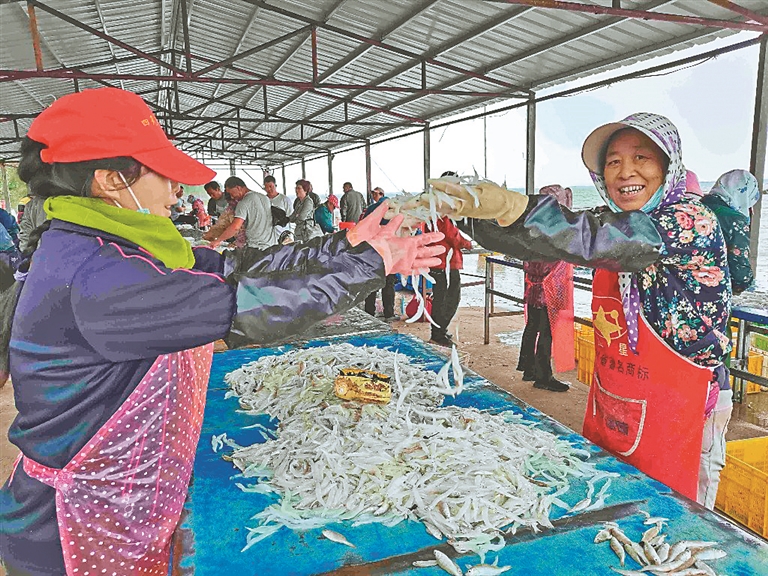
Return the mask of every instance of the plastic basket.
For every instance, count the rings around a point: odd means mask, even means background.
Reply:
[[[763,374],[763,367],[765,360],[765,356],[761,351],[749,350],[748,354],[747,365],[748,365],[747,370],[748,372],[759,376]],[[747,382],[747,394],[759,393],[761,389],[760,385],[752,382]]]
[[[592,329],[588,327],[582,327],[582,330],[577,333],[577,380],[591,387],[593,376],[595,355],[594,342],[594,334]]]
[[[715,506],[733,519],[763,536],[768,538],[768,437],[728,442],[726,450],[726,465],[722,471]]]

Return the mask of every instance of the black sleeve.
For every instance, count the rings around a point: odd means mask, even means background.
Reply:
[[[586,211],[574,212],[560,205],[552,196],[531,196],[525,212],[514,224],[503,228],[496,221],[468,219],[458,223],[459,228],[484,247],[523,260],[550,261],[563,261],[582,266],[629,272],[643,270],[660,259],[663,241],[652,219],[641,211],[630,211],[621,213]]]

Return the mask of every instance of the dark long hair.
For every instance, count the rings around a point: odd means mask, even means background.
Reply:
[[[27,184],[30,197],[46,198],[65,195],[87,197],[90,193],[95,171],[100,169],[120,171],[130,186],[141,176],[142,164],[129,157],[120,157],[69,163],[45,163],[41,160],[40,153],[46,146],[25,136],[21,144],[21,157],[18,169],[19,178]],[[9,368],[9,345],[13,318],[22,286],[22,282],[14,281],[14,271],[9,267],[0,265],[0,286],[5,288],[0,293],[0,387],[4,384],[8,376]],[[23,276],[28,271],[32,256],[42,235],[51,225],[47,220],[30,234],[28,251],[24,254],[25,259],[19,267],[19,271]]]
[[[46,146],[25,136],[21,144],[21,158],[18,169],[19,178],[27,184],[30,196],[35,196],[44,198],[63,195],[80,196],[90,196],[90,191],[95,171],[100,169],[120,171],[130,186],[140,177],[142,165],[131,157],[118,157],[70,163],[57,163],[47,164],[41,160],[40,153]]]

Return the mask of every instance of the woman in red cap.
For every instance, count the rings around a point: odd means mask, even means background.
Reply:
[[[365,221],[347,233],[333,234],[303,245],[274,247],[266,251],[246,249],[223,256],[210,249],[191,249],[168,218],[180,182],[202,185],[213,177],[213,171],[173,147],[146,104],[135,94],[108,87],[64,96],[34,119],[23,145],[19,173],[34,195],[44,198],[48,220],[26,276],[2,296],[17,300],[14,314],[5,319],[0,334],[0,350],[7,350],[18,412],[8,438],[22,450],[11,476],[0,490],[0,557],[10,575],[167,574],[170,538],[178,522],[188,486],[204,408],[213,341],[224,338],[230,346],[273,342],[297,333],[321,319],[348,309],[384,283],[385,274],[434,266],[439,248],[427,246],[442,235],[400,238],[395,235],[399,221],[381,228],[378,218]]]

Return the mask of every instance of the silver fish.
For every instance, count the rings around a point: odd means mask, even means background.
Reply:
[[[687,563],[691,561],[691,554],[690,550],[685,550],[675,559],[673,561],[658,565],[648,566],[643,568],[644,571],[651,570],[655,572],[670,572],[683,569]]]
[[[660,517],[649,517],[644,521],[644,525],[648,525],[655,524],[664,523],[668,522],[668,518]]]
[[[666,562],[669,558],[670,550],[671,549],[669,544],[665,542],[660,545],[656,550],[658,555],[661,562],[662,563]]]
[[[649,560],[650,564],[657,565],[663,564],[662,563],[658,554],[651,544],[646,541],[643,541],[642,545],[646,558]]]
[[[641,543],[650,542],[658,535],[661,529],[661,523],[659,523],[645,531],[641,539]]]
[[[496,576],[511,569],[511,566],[498,566],[486,564],[473,565],[466,573],[466,576]]]
[[[417,560],[412,563],[413,566],[419,568],[423,568],[437,566],[437,561],[435,560]]]
[[[610,567],[613,571],[623,576],[647,576],[646,572],[635,570],[625,570],[613,567]]]
[[[605,528],[596,535],[594,539],[594,543],[598,543],[610,540],[611,536],[611,532],[610,528]]]
[[[610,547],[614,552],[618,558],[622,567],[625,565],[625,552],[624,548],[620,542],[616,538],[612,536],[610,540]]]
[[[724,557],[728,554],[723,550],[712,548],[708,548],[706,549],[702,549],[698,551],[693,553],[697,561],[709,561],[719,559]]]
[[[336,543],[342,544],[356,549],[356,546],[348,541],[344,536],[336,532],[331,530],[326,529],[322,531],[322,535],[326,538]]]
[[[610,526],[610,530],[612,535],[626,548],[627,546],[632,547],[632,542],[623,532],[618,526]]]
[[[442,540],[443,536],[442,532],[429,522],[425,520],[423,523],[428,533],[438,540]]]
[[[646,566],[650,564],[650,563],[645,554],[642,547],[638,544],[630,541],[630,545],[628,547],[625,543],[624,547],[631,558],[641,566]]]
[[[667,535],[665,534],[659,534],[650,541],[651,545],[658,550],[659,547],[665,542]]]
[[[444,553],[439,550],[434,550],[435,558],[439,567],[452,576],[464,576],[462,571],[460,567]]]
[[[701,570],[708,576],[718,576],[713,569],[703,561],[697,560],[694,565],[697,568]]]

